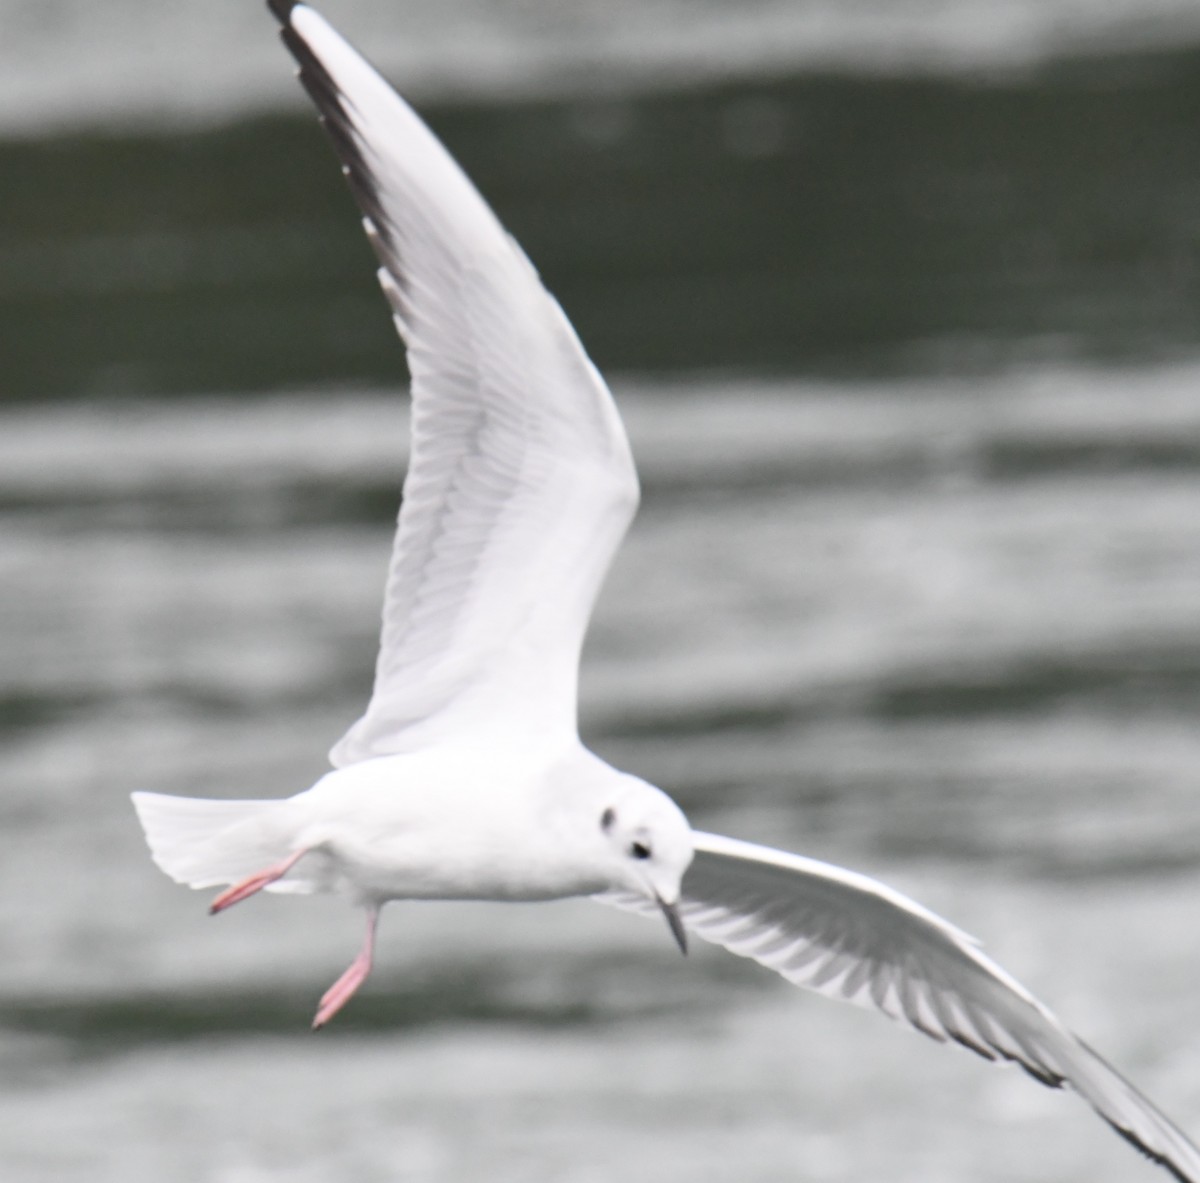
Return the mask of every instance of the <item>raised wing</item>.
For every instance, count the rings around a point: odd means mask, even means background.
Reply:
[[[534,269],[436,138],[372,67],[309,6],[270,0],[288,49],[333,141],[381,265],[379,279],[408,352],[413,398],[411,457],[386,589],[381,643],[372,698],[366,712],[330,753],[336,766],[416,747],[449,733],[574,733],[579,652],[595,595],[638,503],[637,481],[626,437],[611,397],[558,304],[544,289]]]
[[[1200,1150],[1144,1096],[1071,1032],[1041,1003],[981,952],[976,941],[944,920],[877,881],[822,862],[723,837],[696,832],[696,855],[685,877],[679,912],[689,932],[777,971],[788,980],[831,997],[881,1011],[939,1041],[952,1040],[991,1060],[1013,1060],[1046,1086],[1074,1088],[1122,1136],[1185,1183],[1200,1183]],[[655,916],[660,909],[640,898],[612,893],[594,899]]]

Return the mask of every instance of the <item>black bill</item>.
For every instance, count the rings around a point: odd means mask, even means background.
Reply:
[[[681,918],[676,904],[669,904],[660,897],[655,897],[666,919],[671,932],[677,943],[682,953],[686,956],[688,951],[687,933]]]

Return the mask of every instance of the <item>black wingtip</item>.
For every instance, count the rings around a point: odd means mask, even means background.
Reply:
[[[286,25],[289,23],[292,10],[297,6],[298,0],[267,0],[268,7],[282,25]]]
[[[267,0],[268,7],[282,24],[280,37],[298,65],[299,80],[316,106],[321,122],[332,141],[336,152],[343,165],[350,187],[361,210],[374,223],[380,242],[391,248],[389,222],[380,200],[378,189],[338,84],[309,44],[291,25],[291,13],[300,5],[299,0]]]
[[[1102,1113],[1100,1116],[1108,1123],[1111,1128],[1145,1157],[1155,1164],[1164,1168],[1180,1183],[1197,1183],[1192,1175],[1185,1175],[1179,1167],[1164,1155],[1151,1149],[1138,1137],[1130,1130],[1124,1127]]]

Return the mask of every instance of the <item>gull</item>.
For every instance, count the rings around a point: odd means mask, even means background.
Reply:
[[[379,910],[400,899],[546,900],[582,896],[635,912],[663,916],[684,953],[689,933],[761,963],[795,984],[881,1012],[939,1041],[958,1043],[989,1060],[1015,1062],[1044,1085],[1072,1088],[1126,1139],[1185,1183],[1200,1183],[1200,1150],[1164,1115],[957,927],[874,879],[817,860],[696,830],[662,790],[606,764],[581,744],[576,720],[578,664],[586,626],[605,573],[637,507],[639,492],[632,456],[615,403],[564,314],[524,255],[438,140],[378,73],[308,4],[267,0],[336,150],[379,264],[378,278],[407,351],[412,385],[412,449],[386,587],[380,651],[367,710],[330,752],[333,769],[305,791],[283,800],[214,801],[139,792],[132,795],[153,859],[173,879],[194,888],[224,888],[210,906],[214,914],[261,891],[341,892],[365,910],[367,930],[359,954],[321,1000],[313,1024],[322,1027],[347,1003],[371,971]]]

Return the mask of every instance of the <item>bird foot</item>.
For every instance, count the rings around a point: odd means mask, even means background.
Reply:
[[[256,893],[284,876],[308,850],[300,850],[278,863],[231,886],[215,898],[210,905],[209,914],[216,914]]]
[[[369,909],[367,915],[367,926],[365,938],[359,953],[349,967],[325,993],[322,997],[312,1024],[313,1031],[319,1029],[340,1011],[366,979],[372,969],[375,936],[378,917],[378,909]]]
[[[364,959],[360,955],[322,997],[312,1024],[313,1031],[321,1028],[341,1010],[362,984],[370,972],[371,964],[369,959]]]

